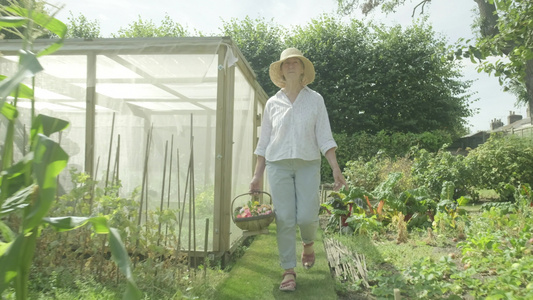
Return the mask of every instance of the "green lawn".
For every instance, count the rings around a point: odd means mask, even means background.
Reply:
[[[266,235],[261,235],[256,238],[242,257],[238,260],[225,281],[218,286],[216,298],[220,300],[231,299],[313,299],[321,300],[337,299],[335,288],[335,279],[331,276],[323,244],[321,231],[315,245],[316,257],[317,261],[312,269],[306,270],[300,265],[295,269],[297,274],[297,290],[293,292],[282,292],[278,290],[283,271],[279,265],[279,261],[275,236],[275,223],[269,227],[270,233]],[[298,251],[298,258],[301,253],[301,247]]]

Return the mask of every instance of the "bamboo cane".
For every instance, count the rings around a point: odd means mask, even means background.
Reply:
[[[118,134],[117,139],[117,146],[115,160],[115,161],[112,180],[113,186],[117,186],[118,188],[119,176],[119,171],[120,151],[120,144],[121,146],[120,139],[120,134]],[[114,269],[116,272],[116,284],[119,284],[120,277],[120,273],[117,268],[117,264],[114,264]],[[124,247],[125,245],[126,247],[127,243],[128,236],[124,236]],[[116,194],[117,198],[119,194],[119,191],[117,188]]]
[[[150,144],[151,140],[152,128],[151,128],[147,135],[145,153],[145,158],[143,171],[143,175],[141,189],[141,195],[139,207],[138,224],[139,227],[141,224],[144,200],[145,191],[147,172]],[[139,244],[139,238],[137,238],[136,245],[137,248]]]
[[[112,147],[114,131],[115,116],[115,112],[113,112],[112,121],[110,138],[109,147],[108,157],[106,175],[104,189],[104,195],[108,194],[107,193],[108,181],[110,167],[111,157]]]
[[[208,243],[209,225],[209,218],[206,218],[205,232],[204,249],[204,272],[203,276],[204,280],[205,281],[207,273],[207,269],[208,259],[207,255]]]
[[[164,199],[165,184],[166,176],[167,152],[168,154],[168,139],[165,144],[165,152],[163,166],[162,189],[161,187],[160,209],[160,219],[163,213]],[[160,244],[161,238],[161,231],[162,227],[161,220],[159,220],[158,229],[158,235],[157,246],[161,245]]]
[[[62,137],[62,131],[59,131],[58,136],[58,145],[61,145]],[[56,186],[59,187],[60,185],[60,179],[59,174],[56,178]],[[78,202],[77,199],[74,204],[73,211],[73,213],[75,213]],[[59,189],[56,189],[56,193],[55,198],[56,196],[56,202],[59,198]],[[24,149],[25,145],[24,143],[22,148]]]
[[[26,124],[24,124],[23,127],[23,142],[22,151],[23,157],[26,156],[26,145],[27,141],[26,130]]]
[[[114,186],[118,186],[119,180],[119,172],[120,152],[120,133],[118,136],[117,143],[116,156],[115,161],[115,165],[114,170],[112,184],[113,182]],[[116,196],[120,195],[119,194],[119,192],[117,188]]]
[[[190,174],[189,181],[190,181],[189,188],[191,192],[189,194],[189,214],[188,247],[188,252],[189,272],[192,268],[191,251],[191,235],[196,233],[191,231],[191,225],[194,226],[194,224],[190,224],[193,222],[194,212],[193,186],[194,180],[193,167],[194,161],[193,148],[194,150],[193,143],[193,116],[191,113],[190,126],[190,157],[189,170]],[[195,242],[195,236],[194,239]]]
[[[104,195],[107,195],[108,182],[108,178],[110,170],[111,157],[113,140],[114,130],[115,116],[115,112],[113,112],[113,115],[111,128],[110,141],[108,154],[108,158],[107,165],[105,182],[104,191]],[[99,265],[98,274],[101,274],[103,265],[104,258],[103,257],[105,253],[106,244],[106,240],[105,237],[102,241],[102,246],[101,250],[102,254],[102,260]],[[108,213],[107,212],[106,208],[104,206],[104,214]]]
[[[144,193],[145,191],[145,203],[144,201],[145,207],[144,213],[145,215],[145,230],[147,235],[149,230],[148,223],[149,199],[148,194],[149,196],[149,181],[150,177],[148,175],[148,168],[149,154],[146,159],[147,159],[146,166],[147,175],[145,181],[145,185],[146,187]],[[153,123],[152,126],[150,130],[150,145],[149,150],[151,147],[153,136]]]
[[[192,206],[193,228],[193,250],[195,254],[194,259],[194,264],[196,267],[197,263],[197,259],[196,252],[197,247],[196,238],[196,220],[195,199],[195,192],[194,171],[194,148],[195,147],[191,146],[191,154],[192,158],[191,169],[191,194]],[[191,137],[191,145],[193,145],[193,137]]]
[[[93,181],[91,188],[91,192],[89,202],[89,206],[90,206],[89,210],[89,214],[92,215],[93,204],[94,200],[94,196],[96,184],[95,176],[96,176],[99,166],[100,157],[98,157],[97,160],[95,171],[95,173],[90,175],[90,177]]]
[[[177,190],[178,218],[178,233],[181,234],[181,222],[180,199],[181,192],[180,187],[181,187],[180,180],[180,165],[179,152],[179,148],[177,148]],[[180,250],[179,239],[179,234],[178,236],[177,243],[175,249]]]
[[[186,176],[184,191],[184,193],[181,210],[180,211],[180,221],[179,225],[178,242],[178,249],[181,249],[181,239],[182,225],[184,217],[184,210],[187,197],[187,192],[189,180],[190,172],[190,165],[191,161],[189,158],[189,163]]]
[[[189,193],[189,203],[188,224],[188,251],[188,262],[189,272],[190,272],[192,268],[191,253],[191,238],[192,231],[191,233],[192,213],[192,204],[191,193]],[[192,152],[191,150],[190,157],[190,161],[192,162]],[[189,172],[192,168],[191,167],[192,163],[191,162],[189,165]],[[188,178],[191,182],[192,175]],[[192,184],[188,185],[191,186]],[[188,188],[191,189],[191,187]]]
[[[171,138],[170,156],[169,161],[169,176],[168,183],[167,202],[167,210],[170,209],[170,200],[172,172],[173,152],[173,143],[174,135],[172,135]],[[164,245],[167,246],[168,238],[168,224],[169,223],[165,224],[165,240]]]

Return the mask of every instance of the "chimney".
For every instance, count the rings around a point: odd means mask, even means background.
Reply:
[[[493,119],[491,122],[490,126],[491,130],[494,130],[500,127],[504,126],[503,121],[502,123],[501,119]]]
[[[513,123],[522,119],[522,115],[516,115],[514,111],[510,111],[509,113],[508,120],[508,125],[512,124]]]

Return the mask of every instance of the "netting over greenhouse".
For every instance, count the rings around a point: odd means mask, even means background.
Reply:
[[[60,191],[57,205],[61,205],[62,197],[80,185],[79,174],[89,174],[97,183],[95,190],[102,190],[82,201],[91,202],[91,214],[108,214],[110,209],[118,209],[111,203],[106,203],[105,196],[114,193],[135,203],[122,208],[130,211],[130,222],[156,231],[165,243],[187,251],[221,253],[229,251],[242,236],[242,231],[231,222],[231,199],[247,191],[255,163],[253,152],[257,139],[260,116],[267,97],[241,53],[229,38],[211,37],[189,38],[161,38],[69,40],[56,53],[38,58],[44,70],[35,77],[35,114],[43,114],[68,121],[71,125],[59,135],[53,137],[70,156],[67,168],[59,175]],[[33,102],[28,99],[17,99],[16,107],[19,112],[15,130],[15,159],[19,159],[26,154]],[[0,67],[2,75],[12,76],[18,68],[20,41],[0,41]],[[50,40],[39,40],[33,45],[37,50],[50,44]],[[7,125],[6,121],[1,119],[0,130],[3,143]],[[169,209],[170,214],[160,212]],[[156,226],[144,226],[151,223]]]

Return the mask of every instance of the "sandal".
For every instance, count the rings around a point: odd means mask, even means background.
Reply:
[[[294,277],[294,279],[290,279],[281,283],[279,289],[281,291],[295,291],[296,289],[296,281],[295,283],[296,273],[293,271],[285,271],[282,276],[284,280],[287,275],[293,275]]]
[[[301,256],[302,263],[305,269],[309,269],[314,266],[315,260],[315,253],[313,250],[313,252],[309,254],[304,254],[306,253],[302,252],[302,258]],[[303,247],[310,247],[314,245],[314,242],[312,242],[308,244],[303,244]]]

